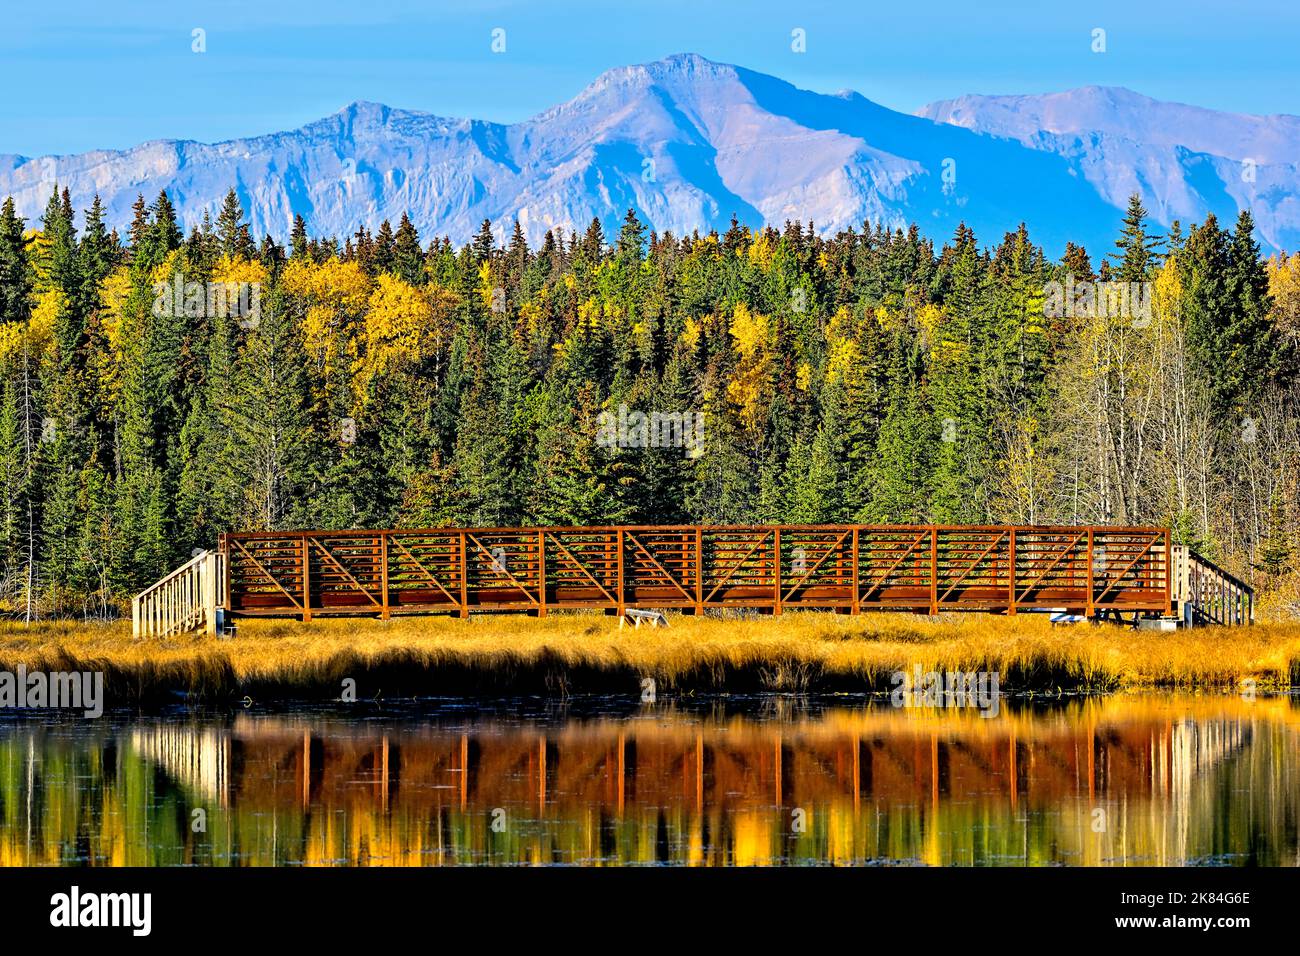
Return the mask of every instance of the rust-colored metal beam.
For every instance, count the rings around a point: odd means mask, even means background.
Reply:
[[[362,585],[352,573],[348,571],[320,541],[317,537],[309,535],[306,539],[309,545],[315,545],[325,559],[341,574],[345,577],[352,586],[366,597],[377,607],[383,608],[383,602],[374,596],[369,589]]]
[[[383,536],[391,541],[393,545],[402,551],[419,572],[439,589],[447,598],[452,605],[459,606],[459,601],[443,584],[441,580],[418,559],[402,542],[395,533],[387,533]]]
[[[941,604],[982,561],[991,554],[1007,535],[1004,531],[992,540],[982,553],[966,566],[960,574],[937,599],[937,603]],[[1014,550],[1011,551],[1012,557],[1014,557]],[[1014,573],[1011,578],[1014,580]]]
[[[607,598],[610,603],[617,604],[617,600],[578,558],[557,538],[553,532],[541,532],[545,535],[549,536],[552,542],[564,557],[578,570]]]
[[[884,585],[892,574],[913,552],[928,536],[928,530],[923,530],[916,538],[903,552],[885,572],[880,578],[874,579],[870,588],[860,596],[862,600],[868,599],[876,590]]]
[[[731,565],[726,574],[714,587],[704,599],[706,601],[711,601],[720,588],[724,586],[731,578],[759,549],[774,532],[769,531],[757,540],[745,555],[737,562]]]
[[[656,558],[645,544],[638,539],[634,533],[628,533],[625,538],[638,547],[655,568],[688,600],[692,600],[692,595]]]
[[[784,593],[782,597],[783,602],[788,600],[804,582],[808,580],[831,554],[836,552],[852,532],[852,529],[846,529],[812,566],[807,568],[801,577],[792,584]]]
[[[1129,572],[1137,565],[1139,561],[1150,556],[1152,547],[1160,540],[1161,535],[1157,534],[1140,549],[1118,574],[1114,576],[1114,580],[1098,595],[1098,601],[1118,585]],[[1165,568],[1165,578],[1167,583],[1169,574],[1169,566],[1166,561]]]

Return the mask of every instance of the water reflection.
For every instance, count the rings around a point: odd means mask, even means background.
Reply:
[[[1048,706],[1007,706],[991,721],[971,711],[898,710],[877,702],[844,707],[777,697],[751,703],[663,704],[633,710],[607,700],[527,713],[518,704],[487,714],[441,706],[417,716],[248,715],[203,719],[190,716],[0,725],[0,864],[199,865],[687,864],[718,865],[825,863],[1155,865],[1190,863],[1289,865],[1297,863],[1297,804],[1300,800],[1300,713],[1289,699],[1151,695],[1080,700]]]

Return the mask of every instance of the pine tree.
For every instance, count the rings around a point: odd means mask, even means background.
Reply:
[[[180,248],[182,241],[182,236],[175,212],[167,193],[162,191],[150,210],[151,220],[139,252],[149,266],[153,267],[161,264],[168,254]]]
[[[97,194],[86,212],[83,232],[78,251],[80,288],[78,294],[78,308],[83,316],[89,316],[100,308],[100,287],[116,264],[119,254],[117,244],[104,223],[102,202]]]
[[[142,194],[138,194],[137,198],[132,207],[133,219],[128,231],[130,253],[133,257],[142,250],[146,241],[151,222],[148,206]]]
[[[1117,262],[1115,281],[1128,282],[1141,282],[1149,279],[1162,260],[1161,251],[1162,242],[1159,235],[1149,235],[1146,230],[1147,212],[1138,193],[1130,195],[1120,237],[1116,242],[1117,251],[1111,255]]]
[[[934,449],[931,506],[935,520],[958,523],[976,519],[984,513],[992,409],[997,402],[988,390],[1008,380],[1008,366],[1014,367],[1014,357],[994,352],[995,327],[1000,325],[1009,336],[1022,336],[1037,317],[1024,313],[1031,308],[1023,278],[1019,282],[1020,299],[1012,302],[990,294],[989,265],[980,259],[973,232],[962,223],[945,255],[938,277],[946,289],[943,310],[922,309],[927,318],[929,362],[926,391],[939,441]],[[1015,282],[1016,255],[1013,250],[998,267]],[[1024,252],[1019,235],[1011,248]],[[1005,389],[1003,400],[1010,398],[1010,389]]]
[[[216,225],[216,235],[221,255],[237,260],[252,259],[254,250],[247,226],[243,221],[244,211],[233,187],[226,194]]]
[[[33,277],[27,250],[28,243],[23,234],[24,221],[16,215],[14,202],[11,198],[5,200],[0,210],[0,325],[26,322],[30,314]]]
[[[495,249],[495,241],[490,220],[484,218],[478,231],[472,239],[469,247],[470,259],[475,266],[487,262],[493,257]]]
[[[1272,301],[1267,270],[1253,236],[1254,224],[1250,210],[1244,209],[1240,212],[1227,248],[1227,259],[1223,282],[1223,291],[1229,307],[1217,339],[1219,358],[1216,385],[1224,401],[1241,408],[1253,405],[1271,384],[1275,384],[1288,365],[1285,347],[1271,318]]]
[[[66,189],[61,197],[56,187],[47,205],[43,219],[44,257],[43,270],[46,286],[59,295],[59,304],[55,327],[55,338],[59,366],[66,369],[75,361],[85,335],[84,316],[81,311],[81,288],[76,236]]]
[[[21,592],[23,579],[22,570],[24,564],[23,531],[28,499],[32,489],[28,486],[24,455],[24,445],[17,387],[12,379],[5,377],[0,395],[0,608],[13,609]]]
[[[620,476],[626,467],[622,460],[636,454],[634,449],[598,447],[598,415],[594,388],[589,385],[570,398],[547,394],[542,400],[544,408],[538,445],[537,472],[529,497],[529,512],[537,523],[559,525],[587,525],[599,523],[625,523],[631,516],[624,496],[619,493]]]
[[[372,258],[372,264],[376,273],[395,273],[396,260],[395,255],[395,238],[389,221],[385,218],[376,234]]]
[[[304,373],[300,340],[277,294],[263,298],[260,322],[244,339],[228,393],[222,396],[215,412],[229,435],[233,452],[223,458],[230,489],[238,489],[232,530],[272,530],[286,527],[294,514],[295,503],[311,504],[309,445],[311,408]]]
[[[942,438],[926,405],[918,381],[918,354],[902,336],[897,336],[894,344],[886,413],[880,429],[871,481],[872,495],[858,520],[886,523],[927,523],[930,517],[928,504],[931,482],[932,463],[936,447]]]
[[[309,255],[309,245],[305,219],[299,214],[295,214],[293,221],[291,233],[290,252],[291,257],[295,259],[303,259]]]
[[[405,212],[403,214],[393,241],[392,256],[393,270],[398,277],[412,286],[419,287],[424,285],[424,261],[418,233]]]
[[[634,209],[628,208],[615,245],[615,257],[622,264],[639,264],[643,257],[646,238],[646,229],[637,217]]]

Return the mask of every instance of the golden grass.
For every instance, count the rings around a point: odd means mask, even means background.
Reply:
[[[923,670],[996,670],[1007,689],[1193,687],[1226,687],[1251,677],[1263,688],[1287,687],[1300,676],[1300,623],[1264,624],[1246,628],[1209,628],[1163,633],[1103,625],[1052,626],[1043,616],[957,616],[934,620],[915,615],[875,614],[856,617],[794,612],[779,618],[730,619],[672,616],[670,628],[618,628],[616,618],[595,614],[556,614],[541,620],[519,616],[477,616],[467,622],[445,617],[317,620],[308,625],[293,621],[244,620],[232,640],[192,635],[161,641],[134,641],[127,623],[99,625],[60,621],[32,625],[0,622],[0,669],[102,669],[115,692],[135,700],[177,691],[208,696],[297,694],[337,696],[344,677],[354,677],[362,694],[562,693],[588,690],[635,689],[641,677],[654,677],[660,690],[880,690],[890,688],[890,674],[922,665]]]

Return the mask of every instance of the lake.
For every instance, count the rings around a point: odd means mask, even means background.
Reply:
[[[227,714],[181,708],[150,715],[108,712],[98,720],[29,715],[0,721],[0,865],[227,866],[306,865],[949,865],[1295,865],[1300,857],[1300,708],[1292,697],[1153,693],[1053,699],[1006,697],[994,717],[966,708],[893,707],[887,697],[731,696],[656,700],[608,697],[463,703],[455,700],[390,701],[324,708],[267,709],[256,703]]]

